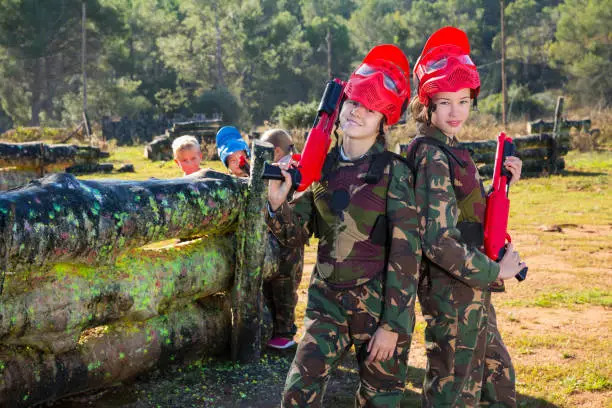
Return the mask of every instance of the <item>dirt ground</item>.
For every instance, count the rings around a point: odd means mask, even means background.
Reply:
[[[226,361],[209,360],[178,364],[139,377],[130,384],[125,384],[97,393],[66,398],[43,406],[58,408],[92,407],[97,408],[163,408],[167,407],[264,408],[278,407],[283,384],[295,350],[291,349],[286,351],[266,350],[258,364],[234,365]],[[531,338],[546,333],[559,333],[563,339],[575,339],[587,341],[593,339],[610,344],[612,340],[612,314],[604,307],[591,306],[584,310],[569,310],[553,308],[505,307],[498,308],[498,319],[502,333],[510,333],[513,340],[517,337]],[[585,351],[568,340],[564,343],[516,346],[510,347],[515,363],[535,367],[542,364],[563,366],[571,361],[593,358]],[[358,380],[354,354],[350,353],[334,374],[327,389],[324,405],[328,407],[351,407]],[[420,391],[426,360],[422,335],[423,319],[417,310],[417,327],[411,349],[409,379],[402,407],[420,407]],[[596,393],[573,393],[566,406],[587,407],[605,407],[612,399],[612,390]],[[297,337],[302,333],[303,306],[306,302],[307,286],[312,268],[311,264],[305,266],[303,281],[299,291],[301,308],[298,312],[297,322],[300,327]],[[543,399],[519,395],[519,407],[554,407],[558,406]],[[530,258],[530,266],[532,270],[542,269],[550,260],[546,255]],[[551,278],[551,276],[530,276],[534,281]],[[555,280],[564,278],[556,275]],[[537,347],[536,352],[529,347]]]

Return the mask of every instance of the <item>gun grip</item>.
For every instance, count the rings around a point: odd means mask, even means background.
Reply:
[[[262,177],[262,179],[268,179],[275,180],[284,181],[284,178],[279,167],[268,163],[264,163],[264,167]],[[293,168],[289,168],[287,171],[290,175],[293,189],[297,189],[300,184],[301,180],[301,174],[297,169]]]
[[[524,281],[526,278],[528,270],[528,267],[524,267],[519,273],[515,275],[515,278],[520,282]]]
[[[268,163],[264,163],[264,168],[262,176],[262,179],[266,179],[277,180],[283,181],[284,179],[283,175],[282,175],[280,167],[272,165]]]
[[[515,275],[515,277],[519,282],[521,282],[526,279],[526,276],[528,271],[528,267],[526,267],[522,269]],[[506,247],[502,247],[499,252],[498,255],[496,262],[499,262],[503,257],[506,251]]]
[[[512,177],[512,174],[502,166],[507,156],[515,156],[516,152],[515,144],[511,141],[507,140],[504,141],[503,151],[503,155],[501,167],[501,175],[507,177],[507,182],[509,183]]]

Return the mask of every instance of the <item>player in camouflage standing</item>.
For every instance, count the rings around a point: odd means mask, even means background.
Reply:
[[[277,349],[285,349],[295,345],[294,337],[297,330],[295,323],[295,309],[298,299],[297,291],[301,281],[303,269],[304,244],[299,244],[294,247],[279,244],[273,234],[269,233],[270,245],[278,246],[278,272],[264,280],[263,287],[264,297],[273,320],[273,336],[268,342],[266,346]],[[261,136],[261,140],[271,143],[274,147],[274,153],[273,162],[278,163],[286,163],[290,162],[294,148],[291,136],[284,129],[269,129]]]
[[[470,47],[466,33],[453,27],[444,27],[431,36],[413,70],[418,84],[418,94],[411,103],[410,109],[417,122],[417,136],[409,146],[408,159],[415,164],[415,189],[423,252],[418,292],[423,314],[427,323],[425,334],[428,361],[422,399],[424,407],[470,407],[481,406],[516,407],[515,376],[511,360],[497,327],[495,311],[491,303],[492,289],[503,289],[503,280],[513,278],[524,265],[510,243],[503,259],[498,264],[485,256],[483,246],[483,226],[486,202],[484,189],[476,167],[468,151],[457,146],[457,134],[468,117],[473,100],[475,106],[480,86],[479,75],[469,55]],[[511,156],[503,165],[512,173],[512,184],[520,178],[521,160]]]
[[[355,401],[358,406],[381,407],[399,407],[406,379],[408,355],[414,324],[414,315],[420,248],[411,172],[403,160],[385,149],[384,133],[388,126],[397,122],[409,99],[408,62],[401,49],[391,45],[374,47],[350,78],[345,91],[345,99],[339,117],[339,125],[343,132],[342,145],[334,147],[327,156],[320,181],[312,184],[309,190],[290,205],[285,201],[291,182],[288,173],[283,171],[285,182],[270,181],[268,223],[272,232],[285,245],[304,244],[313,232],[319,239],[317,259],[309,289],[305,321],[305,334],[299,344],[285,384],[282,401],[284,407],[319,407],[331,372],[354,344],[361,378]]]

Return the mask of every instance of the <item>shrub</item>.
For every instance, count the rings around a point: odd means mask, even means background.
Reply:
[[[71,133],[71,129],[59,128],[37,127],[17,127],[6,132],[0,135],[0,140],[4,140],[8,142],[16,143],[20,143],[36,141],[43,141],[58,142],[65,138]]]
[[[226,88],[221,87],[213,90],[206,91],[197,98],[190,107],[192,113],[202,113],[212,117],[214,114],[221,114],[224,122],[234,124],[239,123],[241,107],[235,96]]]
[[[317,109],[319,105],[319,101],[314,101],[309,103],[299,102],[293,105],[281,105],[274,108],[273,113],[273,117],[280,125],[282,127],[286,129],[303,128],[310,128],[312,125],[317,113]]]
[[[547,106],[537,99],[529,91],[526,86],[512,84],[508,91],[508,102],[507,117],[508,121],[522,119],[533,120],[545,113],[547,110]],[[502,113],[502,93],[492,94],[479,101],[478,107],[482,112],[494,115],[497,119],[501,119]],[[551,108],[554,110],[554,103]]]

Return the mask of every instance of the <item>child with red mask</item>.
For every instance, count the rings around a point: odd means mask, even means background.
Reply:
[[[270,230],[283,245],[296,247],[306,243],[312,233],[319,238],[317,258],[309,288],[305,320],[305,331],[288,374],[282,400],[282,407],[320,407],[326,384],[332,371],[354,344],[361,378],[354,405],[373,407],[398,407],[402,397],[407,373],[408,354],[414,325],[414,308],[420,253],[411,171],[403,159],[385,149],[385,133],[389,126],[398,122],[407,105],[410,93],[408,60],[400,49],[391,45],[382,45],[373,48],[350,78],[345,89],[344,101],[339,116],[339,126],[342,131],[342,144],[335,146],[326,157],[321,179],[289,204],[286,199],[292,185],[289,173],[283,170],[284,182],[269,180],[269,206],[266,218]]]
[[[483,226],[486,204],[485,192],[477,169],[467,149],[458,147],[457,134],[467,119],[480,90],[480,81],[476,67],[470,57],[470,47],[466,33],[453,27],[445,27],[434,33],[427,42],[414,68],[418,91],[410,106],[413,118],[417,121],[417,135],[408,148],[408,159],[415,164],[415,190],[423,252],[418,291],[420,304],[427,324],[425,336],[428,361],[422,399],[423,407],[454,407],[479,406],[516,407],[515,375],[511,360],[497,327],[495,311],[491,302],[491,290],[503,290],[503,280],[512,278],[525,266],[509,243],[505,256],[497,263],[485,256],[483,245]],[[511,156],[503,165],[512,173],[512,184],[520,178],[521,160]]]

